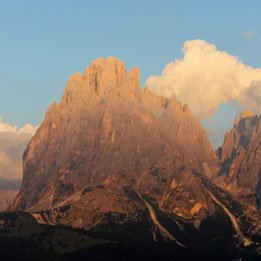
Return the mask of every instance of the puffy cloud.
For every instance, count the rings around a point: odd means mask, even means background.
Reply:
[[[9,131],[12,132],[16,132],[17,130],[17,126],[13,126],[9,124],[4,122],[2,117],[0,115],[0,132],[5,132]]]
[[[261,110],[260,94],[261,90],[261,69],[255,69],[242,63],[237,57],[231,55],[226,52],[217,50],[215,46],[203,40],[191,40],[184,43],[183,51],[184,55],[183,59],[177,60],[166,65],[160,76],[152,76],[147,79],[146,86],[157,94],[167,97],[175,95],[183,103],[188,103],[196,116],[201,119],[206,119],[213,115],[216,109],[222,104],[233,102],[238,103],[245,107],[249,107],[259,114]]]
[[[39,126],[34,126],[30,124],[25,124],[25,125],[17,131],[20,133],[24,133],[29,134],[33,136],[37,130]]]
[[[0,135],[0,179],[11,180],[20,180],[22,177],[22,155],[28,143],[32,136],[28,134],[23,133],[7,132],[1,132]]]
[[[23,133],[30,134],[30,135],[34,135],[39,126],[34,126],[28,123],[23,126],[24,127],[19,128],[15,125],[12,125],[8,123],[4,122],[3,118],[0,115],[0,133],[3,132]]]
[[[254,111],[256,107],[256,111],[260,113],[261,111],[261,81],[253,81],[250,86],[243,91],[241,99],[243,102],[245,104]]]
[[[0,189],[2,180],[7,181],[17,180],[21,180],[22,176],[22,155],[28,143],[32,136],[35,132],[37,130],[38,126],[35,127],[30,124],[26,124],[21,128],[12,125],[4,122],[0,116]]]

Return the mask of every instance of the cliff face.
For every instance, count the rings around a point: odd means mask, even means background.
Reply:
[[[180,172],[180,169],[193,169],[211,175],[208,167],[215,160],[213,151],[204,132],[197,121],[192,115],[187,106],[182,106],[175,98],[168,100],[154,95],[148,91],[140,88],[138,68],[134,68],[127,73],[123,63],[117,59],[111,57],[107,59],[97,59],[83,74],[75,73],[69,80],[62,99],[60,103],[55,103],[50,107],[42,124],[24,154],[24,175],[22,187],[16,202],[18,208],[30,210],[39,210],[52,208],[71,195],[87,186],[103,186],[115,192],[120,192],[124,186],[134,186],[138,189],[145,192],[152,192],[154,188],[160,190],[157,179],[162,179],[167,184],[171,183],[175,172]]]
[[[236,118],[233,129],[226,134],[224,142],[222,146],[220,157],[222,167],[220,172],[218,182],[233,194],[247,200],[251,204],[260,206],[261,176],[261,117],[255,115],[249,111],[245,110],[241,114],[240,119]]]

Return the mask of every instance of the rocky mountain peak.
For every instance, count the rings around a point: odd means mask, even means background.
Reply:
[[[254,113],[247,109],[245,109],[241,112],[240,116],[240,120],[244,119],[245,118],[249,118],[254,117]]]
[[[93,62],[88,66],[83,74],[79,72],[73,74],[68,81],[62,100],[61,104],[63,108],[74,107],[80,104],[85,103],[95,103],[97,99],[108,99],[109,97],[123,95],[134,95],[136,89],[140,89],[139,76],[139,71],[137,67],[132,68],[129,72],[126,71],[125,64],[117,58],[113,57],[106,58],[99,58]]]
[[[226,131],[225,136],[224,142],[222,146],[222,156],[221,160],[223,161],[226,158],[231,156],[234,150],[241,146],[245,148],[248,144],[248,143],[251,138],[253,133],[257,131],[260,124],[260,116],[256,115],[248,110],[243,110],[240,115],[240,119],[237,115],[235,118],[234,126],[230,131]]]
[[[113,84],[117,86],[121,84],[122,82],[126,77],[126,71],[125,64],[118,59],[119,58],[111,57],[106,58],[108,59],[103,58],[99,58],[93,62],[92,63],[85,71],[85,77],[90,77],[90,80],[98,80],[97,84],[100,85],[101,88],[106,86],[110,86],[110,84]]]
[[[76,73],[69,79],[61,102],[52,104],[47,113],[44,121],[30,143],[24,154],[24,174],[22,187],[16,201],[16,207],[20,209],[37,210],[52,208],[59,205],[66,198],[89,186],[93,189],[97,186],[103,186],[108,191],[123,193],[123,188],[127,186],[144,193],[157,194],[172,182],[174,173],[178,173],[187,169],[189,173],[193,170],[209,176],[213,175],[212,170],[216,157],[207,137],[198,120],[194,118],[187,105],[183,107],[175,98],[168,99],[154,95],[150,90],[140,88],[139,79],[139,71],[136,66],[127,73],[124,63],[113,57],[96,59],[83,73]]]
[[[226,133],[224,142],[221,151],[221,163],[222,167],[220,173],[220,182],[224,187],[228,187],[231,193],[244,197],[248,195],[252,199],[251,204],[255,205],[257,200],[255,196],[260,188],[261,180],[260,182],[261,166],[261,117],[252,113],[248,110],[243,110],[240,116],[240,121],[236,118],[234,126],[230,131]]]
[[[244,245],[249,245],[252,241],[244,235],[240,219],[244,216],[243,207],[232,198],[230,194],[213,183],[218,169],[218,160],[199,121],[195,118],[187,105],[182,105],[175,97],[166,98],[155,95],[150,90],[141,88],[139,82],[139,71],[136,66],[127,73],[124,63],[113,57],[96,59],[83,73],[75,73],[68,81],[61,102],[53,103],[48,110],[43,122],[24,153],[23,160],[24,171],[22,185],[14,204],[14,209],[29,211],[38,222],[43,224],[62,225],[82,228],[91,233],[102,234],[108,239],[116,241],[120,239],[157,242],[172,242],[184,248],[202,238],[199,244],[207,242],[206,231],[210,231],[209,238],[213,239],[213,228],[216,234],[220,232],[220,219],[225,230],[232,229]],[[236,184],[237,191],[244,190],[245,195],[251,194],[258,185],[258,171],[260,171],[260,132],[256,129],[258,117],[251,118],[244,116],[227,135],[222,150],[222,169],[219,177],[225,177],[219,185],[227,189]],[[221,233],[222,244],[227,233]],[[228,167],[224,173],[224,162]]]

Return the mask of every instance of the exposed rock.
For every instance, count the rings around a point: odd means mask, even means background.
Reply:
[[[236,196],[240,197],[253,205],[260,205],[261,175],[261,117],[254,114],[248,110],[244,110],[241,114],[240,119],[236,118],[233,129],[228,133],[227,131],[220,155],[222,167],[217,180],[218,183],[227,189]]]
[[[39,210],[52,208],[87,185],[94,187],[103,183],[107,190],[122,192],[124,186],[140,186],[144,193],[151,193],[155,187],[160,195],[168,186],[176,172],[183,168],[194,169],[200,172],[205,172],[202,163],[210,165],[216,160],[213,151],[205,133],[198,122],[192,115],[187,106],[181,107],[178,101],[174,98],[170,100],[153,95],[150,91],[141,89],[139,83],[139,74],[138,69],[134,68],[127,73],[124,64],[116,58],[110,57],[106,59],[100,58],[92,63],[86,70],[84,74],[76,73],[69,79],[61,103],[53,103],[47,113],[43,123],[30,143],[24,155],[24,177],[22,187],[16,205],[19,208],[30,210]],[[163,178],[164,182],[158,181]]]
[[[175,98],[168,99],[154,95],[147,89],[140,88],[139,79],[139,70],[135,67],[127,73],[123,63],[116,58],[110,57],[106,59],[100,58],[93,62],[83,73],[75,73],[69,80],[60,103],[53,103],[48,110],[44,121],[31,141],[24,154],[24,174],[22,186],[14,204],[15,209],[34,212],[34,216],[40,223],[59,224],[77,227],[83,227],[89,230],[102,231],[108,236],[121,230],[120,226],[127,224],[131,227],[143,227],[153,240],[173,240],[184,246],[190,242],[187,238],[190,233],[203,233],[201,224],[204,220],[210,224],[211,230],[223,233],[215,224],[221,215],[228,229],[238,228],[235,231],[242,242],[249,242],[242,231],[241,221],[245,219],[242,206],[227,193],[211,183],[209,178],[215,177],[218,160],[198,120],[194,118],[187,105],[182,106]],[[234,144],[228,135],[228,144],[221,153],[224,158],[231,155],[230,144]],[[127,233],[137,239],[129,228],[117,236]],[[250,228],[247,220],[243,228]],[[178,233],[178,238],[172,232]],[[117,226],[116,231],[111,228]],[[139,234],[139,239],[144,238]]]
[[[248,110],[249,109],[245,109],[241,112],[240,119],[241,120],[245,118],[250,118],[254,117],[254,113]]]

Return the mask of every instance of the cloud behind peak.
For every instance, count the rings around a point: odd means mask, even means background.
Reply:
[[[200,119],[206,119],[212,116],[221,104],[232,103],[238,104],[251,109],[257,113],[261,112],[260,96],[261,94],[261,69],[256,69],[244,64],[236,57],[231,55],[226,52],[217,50],[216,46],[203,40],[198,39],[185,42],[183,48],[184,57],[166,65],[160,76],[152,76],[147,79],[146,86],[157,94],[167,97],[175,95],[181,102],[189,104],[194,114]]]
[[[23,126],[24,127],[18,128],[18,126],[9,124],[10,123],[6,123],[0,115],[0,133],[5,132],[22,133],[33,135],[35,133],[39,126],[34,126],[28,123]]]
[[[3,184],[1,183],[1,179],[8,181],[21,180],[22,176],[22,155],[26,147],[32,136],[35,132],[39,126],[33,126],[30,124],[25,124],[23,127],[19,128],[15,125],[10,125],[12,124],[6,123],[0,116],[0,189]]]

